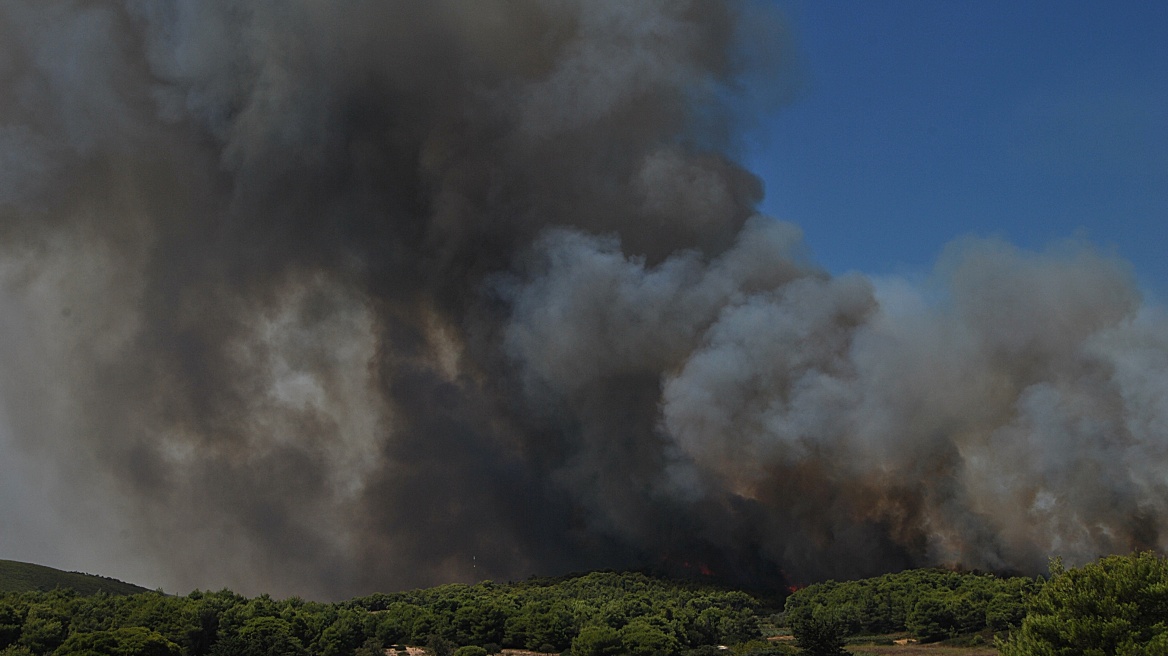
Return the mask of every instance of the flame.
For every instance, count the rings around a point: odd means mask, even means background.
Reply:
[[[709,577],[715,576],[715,572],[706,564],[701,562],[692,563],[688,560],[681,563],[683,568],[691,571],[695,570],[701,575]]]

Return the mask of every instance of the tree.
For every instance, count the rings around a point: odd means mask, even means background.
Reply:
[[[212,656],[305,656],[307,653],[302,644],[292,633],[290,625],[284,620],[274,617],[256,617],[246,621],[236,634],[220,640],[211,651]]]
[[[571,644],[571,650],[572,656],[612,656],[622,653],[620,634],[614,629],[605,625],[584,627],[574,639]]]
[[[550,645],[553,650],[558,651],[567,648],[577,631],[577,626],[569,606],[564,602],[560,601],[547,606],[537,603],[530,603],[525,605],[505,623],[506,631],[505,642],[532,650],[541,650],[546,645]]]
[[[967,596],[950,592],[946,594],[935,592],[921,597],[906,618],[906,627],[923,642],[937,641],[976,631],[986,624],[987,611],[973,604]]]
[[[50,653],[63,643],[67,636],[68,626],[68,616],[63,614],[64,609],[56,609],[46,605],[39,604],[31,607],[25,620],[20,636],[19,643],[34,653],[41,654]]]
[[[644,618],[637,618],[624,626],[619,632],[623,649],[622,653],[634,656],[665,656],[678,653],[679,645],[677,638]]]
[[[54,652],[55,656],[180,656],[181,648],[158,632],[142,627],[127,627],[109,631],[99,631],[73,634]]]
[[[844,651],[844,632],[840,623],[832,619],[820,617],[810,617],[799,622],[792,627],[797,646],[808,656],[846,656],[848,652]]]
[[[1026,600],[1031,593],[1027,589],[1020,588],[1006,592],[999,592],[993,596],[987,607],[985,623],[987,627],[994,631],[1007,631],[1019,627],[1026,614]]]
[[[504,609],[492,603],[481,600],[466,604],[458,608],[454,615],[454,621],[457,631],[457,642],[464,644],[476,644],[497,643],[504,639],[507,614]]]
[[[353,652],[355,656],[384,656],[385,650],[383,643],[374,636],[366,639],[364,643]]]
[[[414,604],[402,602],[392,602],[379,614],[375,631],[377,637],[383,644],[388,645],[403,643],[415,638],[415,626],[419,624],[418,619],[424,616],[429,616],[429,612]]]
[[[1003,656],[1100,656],[1116,654],[1127,656],[1149,656],[1168,652],[1168,561],[1149,552],[1120,556],[1111,556],[1076,569],[1064,569],[1057,559],[1052,561],[1050,580],[1034,598],[1020,628],[998,647]]]
[[[341,656],[345,654],[351,654],[364,643],[367,637],[363,629],[363,613],[353,610],[347,610],[338,614],[337,618],[321,633],[316,650],[323,656]]]
[[[717,643],[732,644],[745,642],[760,636],[758,618],[752,611],[740,610],[725,615],[718,621],[716,637]]]
[[[454,644],[440,635],[436,634],[430,636],[426,646],[425,651],[428,656],[453,656],[455,649]]]
[[[4,603],[0,605],[0,650],[16,642],[20,636],[23,623],[23,617],[14,607],[9,604]]]

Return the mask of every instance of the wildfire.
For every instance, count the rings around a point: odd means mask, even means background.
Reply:
[[[692,571],[696,571],[703,576],[711,577],[715,575],[715,573],[707,564],[698,562],[693,564],[689,561],[683,561],[682,566],[686,569]]]

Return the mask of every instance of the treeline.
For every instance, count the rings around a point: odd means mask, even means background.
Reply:
[[[0,594],[0,656],[111,654],[117,656],[302,656],[306,654],[380,656],[384,648],[400,645],[427,645],[439,656],[447,656],[462,646],[464,656],[496,652],[505,647],[590,656],[620,653],[641,656],[677,654],[711,645],[743,643],[759,636],[756,599],[748,594],[694,584],[667,582],[639,574],[595,573],[577,577],[506,584],[449,585],[430,589],[365,597],[331,605],[297,599],[275,600],[265,595],[249,599],[229,591],[192,593],[181,598],[152,593],[123,596],[99,595],[85,596],[66,590]]]
[[[819,583],[797,591],[786,600],[786,621],[796,627],[812,619],[831,622],[845,635],[873,635],[906,632],[923,641],[936,641],[986,631],[1003,632],[1020,625],[1026,614],[1028,601],[1042,588],[1042,580],[1022,577],[1003,578],[990,574],[932,569],[918,569],[856,581]]]
[[[713,656],[726,653],[715,645],[730,645],[730,656],[772,656],[796,651],[789,643],[760,640],[760,600],[748,594],[696,584],[669,582],[638,574],[595,573],[582,576],[504,584],[453,585],[391,594],[378,594],[334,604],[262,596],[250,599],[225,590],[174,597],[155,592],[121,596],[102,593],[86,596],[67,589],[0,594],[0,656],[381,656],[393,646],[404,656],[404,645],[426,646],[431,656],[484,656],[506,647],[583,656]],[[1168,653],[1168,561],[1152,552],[1105,558],[1080,568],[1066,570],[1055,560],[1048,580],[935,570],[913,570],[858,581],[818,583],[788,597],[784,611],[765,620],[791,626],[804,653],[840,654],[843,635],[909,632],[922,640],[939,640],[962,635],[995,632],[1002,653],[1009,656],[1094,653],[1150,656]]]
[[[597,572],[580,577],[536,580],[506,585],[485,582],[474,586],[454,585],[394,594],[378,594],[354,600],[353,605],[385,615],[378,623],[378,635],[382,642],[419,644],[435,633],[459,645],[498,646],[557,653],[575,646],[574,652],[587,656],[590,650],[577,638],[584,632],[583,640],[607,643],[617,639],[629,654],[677,653],[681,648],[742,642],[760,635],[755,611],[759,601],[746,593],[660,580],[642,574]]]

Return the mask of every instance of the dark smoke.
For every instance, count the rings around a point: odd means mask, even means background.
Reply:
[[[12,453],[53,465],[53,507],[91,549],[120,555],[170,589],[220,586],[327,597],[477,578],[515,578],[589,568],[691,564],[737,580],[852,576],[932,563],[1034,571],[1053,552],[1075,559],[1165,543],[1168,400],[1168,331],[1163,317],[1141,304],[1125,264],[1076,242],[1036,256],[993,241],[952,246],[929,286],[824,274],[803,256],[797,228],[754,213],[762,185],[732,161],[735,95],[753,70],[781,71],[783,48],[760,43],[751,7],[719,2],[309,2],[0,0],[0,232],[4,281],[4,408]]]

